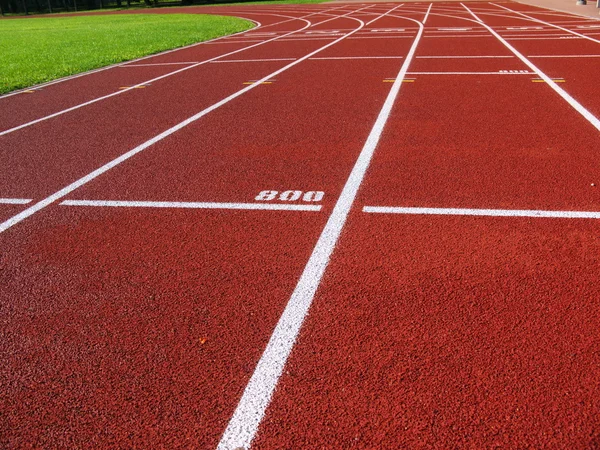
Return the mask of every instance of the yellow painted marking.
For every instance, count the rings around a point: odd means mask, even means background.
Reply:
[[[415,82],[415,79],[403,79],[402,82],[407,83],[411,83]],[[396,79],[384,79],[383,82],[387,82],[392,83],[396,81]]]
[[[535,83],[545,83],[545,80],[541,79],[532,79],[531,81]],[[566,81],[563,79],[552,79],[553,82],[558,83],[563,83]]]
[[[272,81],[266,81],[259,83],[256,82],[258,81],[249,81],[247,82],[243,82],[244,85],[261,84],[271,84],[274,82]]]
[[[21,92],[31,94],[37,92],[34,90],[25,90]]]
[[[142,89],[146,87],[145,85],[141,85],[137,86],[127,86],[119,87],[119,90],[123,90],[132,88],[133,89]]]

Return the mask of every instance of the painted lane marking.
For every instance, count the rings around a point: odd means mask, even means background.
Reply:
[[[401,82],[406,83],[411,83],[415,82],[415,79],[413,78],[405,78],[401,80]],[[388,83],[392,83],[396,82],[396,78],[387,78],[389,79],[384,79],[383,82]]]
[[[528,58],[600,58],[600,55],[528,55]]]
[[[507,27],[504,29],[509,30],[542,30],[545,28],[541,27],[530,27],[525,26],[521,27]]]
[[[309,58],[312,60],[355,60],[376,59],[402,59],[405,57],[401,56],[353,56],[351,57],[321,57]]]
[[[294,61],[298,58],[275,58],[271,59],[252,59],[230,60],[219,60],[210,62],[213,64],[222,63],[239,63],[262,62],[269,62],[290,61]]]
[[[467,31],[472,30],[472,28],[450,27],[446,27],[444,28],[437,28],[437,31]]]
[[[235,411],[218,445],[218,450],[248,449],[257,431],[277,384],[315,295],[354,202],[402,84],[401,82],[408,70],[423,32],[423,24],[407,17],[405,19],[415,22],[419,25],[419,30],[399,72],[396,82],[392,86],[380,112],[324,228],[284,311],[278,322]],[[426,17],[431,9],[430,5]]]
[[[531,75],[536,73],[528,71],[518,71],[500,70],[502,71],[488,72],[428,72],[409,72],[408,75]]]
[[[432,208],[408,207],[364,206],[362,212],[369,213],[392,214],[419,215],[450,215],[473,216],[515,217],[561,218],[569,218],[574,219],[578,218],[587,219],[600,219],[600,212],[580,211],[557,211],[535,210],[511,210],[489,209],[473,209],[451,208]]]
[[[580,114],[593,126],[600,132],[600,120],[597,118],[562,88],[523,55],[490,27],[486,24],[466,6],[462,3],[460,4],[481,24],[516,56],[543,80],[575,110]]]
[[[442,56],[417,56],[416,59],[489,59],[513,58],[515,57],[511,55],[487,56],[468,56],[462,55],[450,56],[444,55]]]
[[[407,31],[406,29],[402,28],[388,28],[384,29],[371,29],[370,32],[375,33],[385,33],[392,32],[390,33],[397,32],[403,32]]]
[[[240,90],[181,122],[107,163],[85,176],[70,184],[0,224],[0,233],[19,223],[67,195],[82,186],[153,145],[215,110],[258,86],[258,84],[252,84]],[[268,80],[280,74],[350,36],[361,29],[365,24],[360,20],[349,17],[359,22],[359,26],[344,36],[337,39],[269,74],[262,78],[260,82]],[[321,23],[349,16],[352,12],[340,16],[336,16]],[[358,9],[357,11],[368,8],[368,6]]]
[[[267,85],[273,84],[276,80],[272,79],[270,79],[265,81],[259,80],[252,80],[245,82],[241,83],[244,85],[252,85],[256,84]]]
[[[120,90],[143,89],[149,86],[149,84],[145,84],[145,85],[126,86],[125,86],[117,88]]]
[[[489,38],[489,36],[487,35],[427,35],[423,37],[426,39],[435,39],[456,38],[466,38],[470,39],[477,38]]]
[[[0,198],[0,204],[9,204],[18,205],[27,204],[33,201],[32,199],[11,198]]]
[[[546,80],[544,79],[537,78],[530,80],[535,83],[546,83]],[[559,78],[553,78],[550,80],[556,83],[564,83],[565,81],[565,79]]]
[[[596,29],[600,28],[600,25],[579,25],[581,26],[577,26],[574,28],[581,29]]]
[[[306,25],[298,30],[292,31],[282,35],[239,49],[205,60],[193,65],[176,70],[144,82],[138,83],[138,85],[145,85],[180,73],[222,58],[274,41],[293,34],[301,32],[313,25],[310,21],[300,17],[291,19],[306,21]],[[2,136],[16,131],[67,113],[95,103],[129,91],[135,88],[135,86],[128,89],[118,90],[114,92],[54,113],[40,118],[0,132],[0,136]],[[332,18],[315,24],[314,25],[318,25],[335,19]],[[331,11],[340,8],[336,7],[325,11]],[[348,13],[337,17],[344,17],[351,13]],[[311,14],[305,17],[316,15]],[[204,43],[214,43],[208,41]],[[285,18],[290,16],[281,16]]]
[[[263,190],[253,199],[256,201],[272,201],[276,199],[283,201],[296,201],[301,200],[305,202],[320,202],[324,197],[324,191],[308,191],[304,192],[300,190],[287,190],[280,193],[278,190]]]
[[[175,62],[159,63],[155,63],[133,64],[123,64],[115,67],[123,68],[148,67],[160,66],[177,65],[188,65],[197,64],[200,62],[198,61],[195,61],[191,62]]]
[[[523,13],[516,11],[510,9],[501,5],[490,3],[492,5],[498,8],[500,8],[510,12],[526,18],[532,21],[557,29],[559,29],[573,35],[598,43],[600,43],[600,40],[595,39],[591,37],[585,35],[561,26],[540,20]]]
[[[323,205],[288,204],[268,203],[238,203],[216,202],[179,202],[157,201],[126,201],[104,200],[65,200],[59,204],[65,206],[107,207],[154,208],[170,208],[193,209],[223,209],[246,210],[272,210],[281,211],[285,210],[294,211],[320,211]]]

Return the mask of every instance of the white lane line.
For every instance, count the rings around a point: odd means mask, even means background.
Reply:
[[[511,210],[489,209],[473,209],[451,208],[432,208],[410,207],[364,206],[362,212],[369,213],[392,214],[417,215],[449,215],[472,216],[516,217],[525,217],[585,219],[600,219],[600,212],[582,211],[558,211],[536,210]]]
[[[495,56],[485,55],[479,56],[461,55],[449,56],[443,55],[445,56],[417,56],[416,59],[497,59],[510,58],[514,58],[514,56],[510,55]]]
[[[136,67],[148,67],[159,66],[180,65],[188,65],[197,64],[200,62],[198,61],[194,61],[192,62],[175,62],[159,63],[155,63],[135,64],[137,63],[129,64],[123,64],[115,67],[125,68]]]
[[[358,31],[364,26],[364,22],[358,19],[353,19],[359,22],[359,26],[353,31],[340,38],[333,42],[327,44],[268,75],[248,86],[203,110],[145,142],[109,162],[85,176],[79,179],[0,224],[0,233],[5,231],[53,203],[61,199],[70,193],[151,146],[201,118],[206,115],[256,87],[260,86],[262,82],[266,81],[284,72],[290,68],[332,46]],[[337,16],[327,20],[328,21],[347,16],[352,13],[348,13],[341,16]],[[359,11],[369,7],[359,8]]]
[[[559,29],[568,33],[578,36],[582,38],[587,39],[593,42],[600,43],[600,40],[595,39],[591,37],[563,27],[552,23],[543,21],[517,11],[508,8],[498,4],[490,3],[492,5],[518,15],[534,22],[538,23],[554,28]]]
[[[597,118],[562,88],[530,61],[504,39],[489,26],[479,19],[468,7],[461,3],[462,6],[493,35],[503,44],[516,56],[542,79],[573,108],[578,112],[592,125],[600,132],[600,120]]]
[[[303,211],[320,211],[323,205],[287,204],[259,203],[234,203],[212,202],[178,202],[156,201],[126,201],[104,200],[65,200],[59,205],[68,206],[107,207],[153,208],[170,208],[193,209],[223,209],[246,210]]]
[[[212,61],[212,64],[223,63],[238,63],[261,62],[266,62],[289,61],[293,61],[297,59],[298,58],[274,58],[270,59],[249,59],[227,60],[222,60]]]
[[[10,198],[0,198],[0,204],[9,204],[18,205],[27,204],[33,201],[31,200],[33,199]]]
[[[600,55],[528,55],[528,58],[599,58],[600,56]]]
[[[351,56],[349,57],[319,57],[311,58],[311,60],[355,60],[376,59],[402,59],[405,57],[401,56]]]
[[[307,263],[292,295],[282,314],[235,411],[218,445],[218,450],[248,449],[257,431],[299,332],[310,307],[363,180],[401,87],[425,27],[421,23],[407,17],[405,19],[418,23],[420,28],[363,148]]]
[[[125,89],[118,90],[114,92],[54,113],[23,124],[0,132],[0,136],[8,134],[33,125],[70,112],[98,102],[124,93],[129,91],[154,82],[200,66],[231,55],[239,53],[282,38],[293,34],[301,32],[308,28],[313,24],[309,21],[301,17],[292,19],[297,20],[301,20],[307,23],[305,26],[297,30],[286,33],[279,36],[250,45],[200,62],[157,77],[131,86]],[[329,19],[315,24],[315,26],[329,21],[334,19]],[[206,43],[221,43],[221,41],[211,42]],[[338,7],[325,11],[340,9]],[[346,17],[349,13],[338,17]]]
[[[409,72],[408,75],[530,75],[535,74],[534,72],[524,71],[496,71],[494,72]]]

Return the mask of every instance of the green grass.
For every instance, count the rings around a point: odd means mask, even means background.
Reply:
[[[249,29],[254,26],[251,22],[235,18],[192,14],[124,14],[118,15],[12,19],[0,21],[0,94],[77,73],[229,34]]]

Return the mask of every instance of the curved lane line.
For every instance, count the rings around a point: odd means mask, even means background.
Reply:
[[[301,17],[297,18],[288,16],[280,15],[282,17],[287,17],[293,20],[301,20],[307,23],[305,26],[297,30],[292,31],[279,36],[247,46],[194,64],[136,84],[124,89],[119,90],[114,92],[68,108],[17,126],[0,132],[0,136],[6,135],[22,129],[53,118],[112,97],[116,96],[140,87],[180,73],[220,59],[273,41],[278,40],[293,34],[303,31],[313,25],[311,22]],[[325,11],[330,11],[341,8],[337,7]],[[222,39],[231,36],[226,36],[218,39]],[[247,32],[252,30],[245,30]]]

